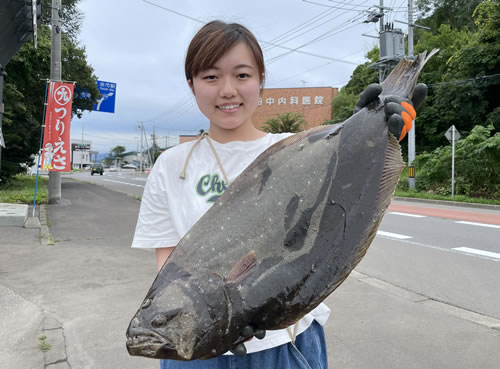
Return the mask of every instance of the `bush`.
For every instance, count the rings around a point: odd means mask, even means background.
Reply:
[[[486,126],[475,126],[466,138],[456,142],[455,149],[455,193],[473,197],[482,197],[494,199],[500,199],[500,132],[492,135],[493,125]],[[437,148],[432,153],[424,153],[417,156],[414,162],[418,175],[416,186],[418,191],[425,191],[448,196],[451,192],[452,145]]]
[[[17,175],[10,178],[6,181],[2,181],[0,184],[0,203],[33,204],[36,180],[36,176],[21,175]],[[39,177],[37,192],[37,204],[47,203],[48,199],[48,193],[47,186],[48,178],[44,177]]]

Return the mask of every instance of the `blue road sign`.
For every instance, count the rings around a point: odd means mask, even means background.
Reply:
[[[102,96],[101,98],[97,100],[97,104],[95,104],[93,110],[102,112],[115,113],[116,87],[116,83],[101,81],[97,80],[97,87],[100,92]]]

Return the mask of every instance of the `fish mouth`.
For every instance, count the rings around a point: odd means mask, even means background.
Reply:
[[[144,329],[135,328],[127,332],[127,339],[126,343],[127,349],[131,355],[137,355],[151,357],[155,357],[162,351],[169,351],[174,349],[174,345],[163,338],[162,336],[155,332]]]

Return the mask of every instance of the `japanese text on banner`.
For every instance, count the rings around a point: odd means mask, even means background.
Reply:
[[[60,82],[49,82],[48,98],[45,117],[45,126],[42,150],[42,169],[61,172],[67,171],[71,171],[70,144],[70,130],[72,102],[73,99],[74,85]]]

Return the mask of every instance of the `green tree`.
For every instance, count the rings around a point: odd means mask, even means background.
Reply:
[[[110,155],[116,157],[120,157],[124,152],[125,154],[126,150],[125,146],[118,145],[114,147],[113,147],[110,152]]]
[[[475,9],[483,0],[420,0],[415,2],[417,7],[421,12],[422,10],[423,18],[418,23],[432,28],[433,29],[437,29],[442,24],[448,24],[454,29],[474,28],[474,23],[472,20],[472,15]]]
[[[274,118],[272,118],[264,122],[263,130],[267,132],[274,133],[294,132],[298,132],[304,129],[307,125],[307,124],[302,115],[294,112],[288,112],[290,113],[279,114]]]
[[[369,61],[355,68],[349,82],[340,91],[338,95],[333,98],[331,102],[332,106],[332,119],[324,123],[328,124],[340,123],[349,118],[353,113],[354,106],[358,99],[360,94],[369,84],[378,82],[378,75],[377,71],[369,66],[378,60],[379,56],[379,47],[375,47],[367,53],[366,57]]]
[[[344,91],[332,99],[331,106],[332,104],[332,120],[328,121],[327,124],[334,124],[342,122],[349,118],[353,113],[354,106],[357,101],[359,97],[359,94],[351,94]]]
[[[32,155],[38,152],[46,86],[44,79],[50,78],[51,33],[49,27],[43,23],[38,30],[38,47],[35,51],[30,43],[26,43],[6,66],[6,73],[4,89],[4,98],[5,110],[2,129],[4,133],[6,148],[2,150],[2,163],[0,178],[5,179],[22,171],[21,163],[32,164]],[[82,110],[91,110],[93,105],[100,96],[96,84],[97,78],[86,60],[85,49],[77,44],[76,37],[79,25],[76,5],[79,0],[68,0],[63,7],[63,20],[67,21],[64,25],[61,40],[62,80],[76,81],[76,87],[82,90],[86,89],[92,96],[91,100],[74,97],[72,114],[79,116]],[[49,19],[44,12],[44,20]],[[50,1],[44,0],[50,6]]]
[[[487,127],[479,126],[474,127],[466,138],[456,142],[455,155],[455,172],[456,194],[500,199],[500,133],[491,134],[495,128],[491,125]],[[417,155],[414,162],[418,172],[417,189],[421,191],[425,191],[448,195],[451,191],[451,163],[452,159],[451,144],[437,148],[433,152]]]
[[[452,124],[468,135],[474,126],[493,124],[496,130],[500,129],[499,111],[500,103],[497,97],[500,93],[500,3],[489,0],[480,3],[473,14],[475,28],[474,33],[466,29],[457,30],[446,24],[441,25],[437,31],[423,35],[414,49],[419,52],[437,47],[441,50],[424,69],[421,80],[429,85],[429,95],[419,112],[416,123],[417,151],[430,150],[447,143],[443,135]]]

